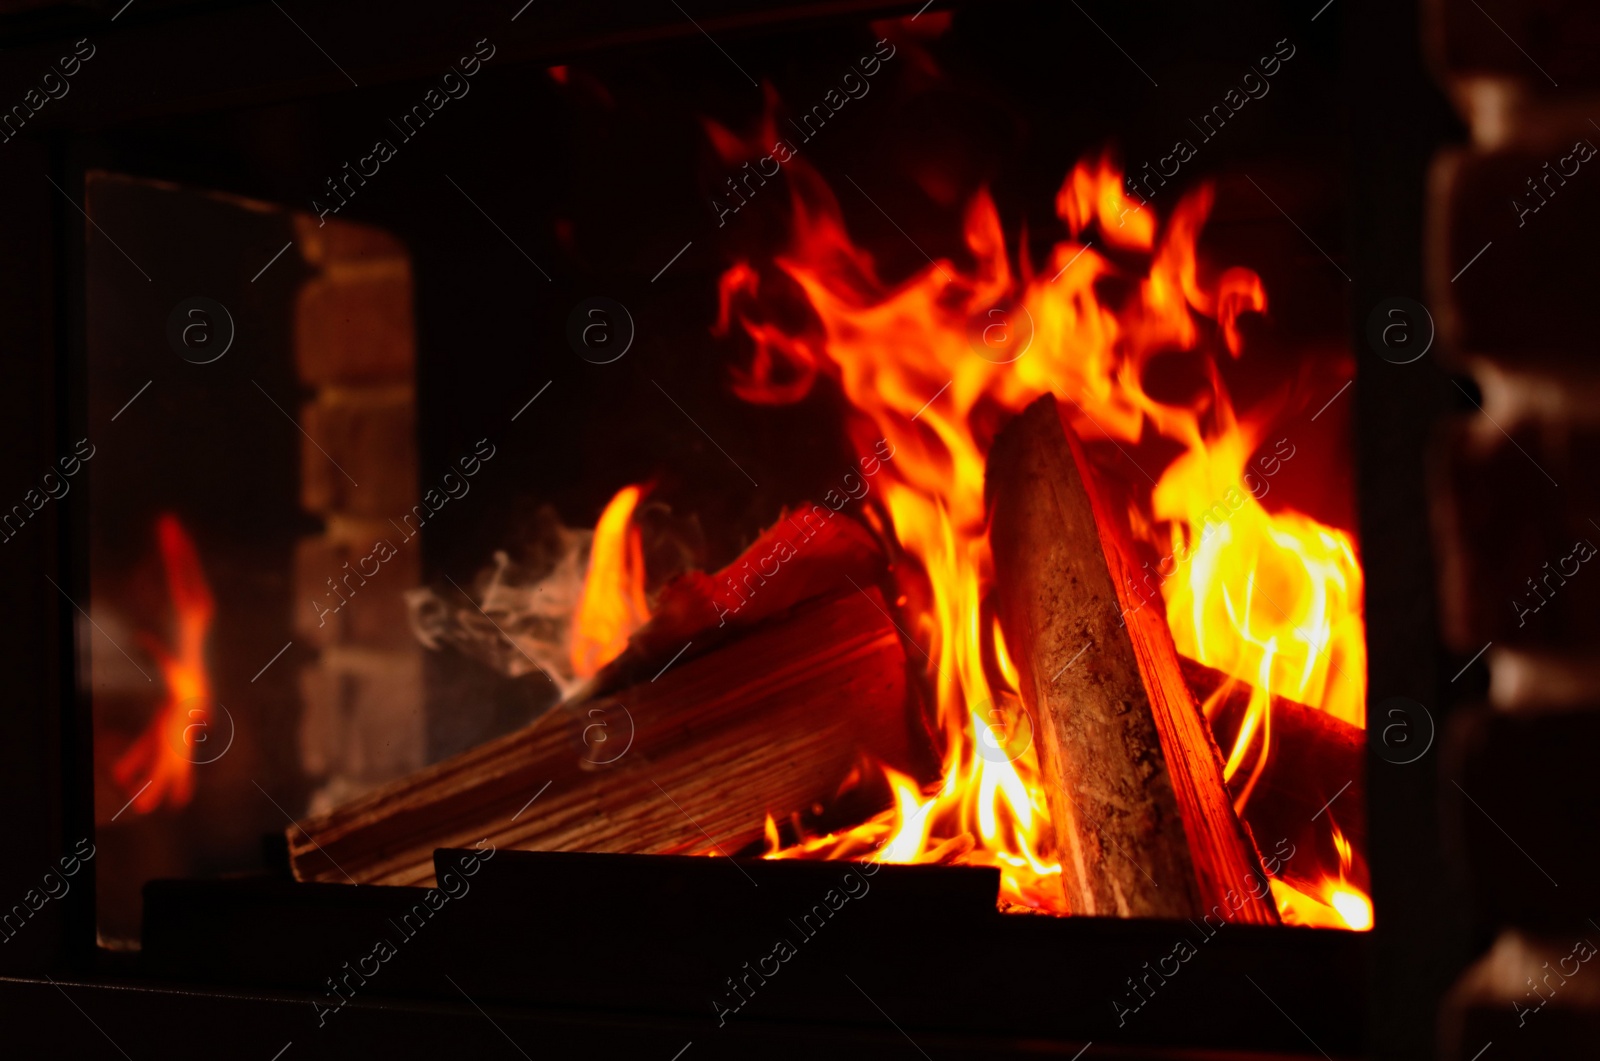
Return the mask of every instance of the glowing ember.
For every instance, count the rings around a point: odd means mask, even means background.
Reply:
[[[647,620],[649,612],[645,594],[646,577],[640,533],[631,520],[646,488],[632,484],[619,491],[602,512],[591,543],[589,565],[572,632],[571,661],[576,677],[590,677],[626,647],[629,635]]]
[[[1361,570],[1349,535],[1293,511],[1268,512],[1252,494],[1247,466],[1265,436],[1269,415],[1238,417],[1213,359],[1204,357],[1208,387],[1182,405],[1145,393],[1145,369],[1158,353],[1224,348],[1235,359],[1243,353],[1237,317],[1266,309],[1266,294],[1256,274],[1236,267],[1214,275],[1196,262],[1196,242],[1213,200],[1208,187],[1183,198],[1165,224],[1124,194],[1118,166],[1106,158],[1077,165],[1061,186],[1055,209],[1069,232],[1037,273],[1025,256],[1013,272],[994,203],[982,190],[967,208],[964,231],[972,268],[941,260],[894,287],[883,283],[869,254],[850,240],[831,190],[801,159],[792,163],[794,243],[770,268],[740,261],[722,276],[719,332],[739,326],[755,346],[748,369],[736,374],[734,391],[753,403],[798,401],[822,374],[834,379],[852,408],[851,436],[858,448],[886,437],[898,453],[881,494],[895,534],[920,571],[902,571],[911,599],[928,601],[907,627],[926,650],[944,744],[943,781],[930,792],[886,769],[895,807],[853,829],[780,849],[776,828],[769,830],[770,858],[860,858],[909,863],[937,857],[1000,867],[1003,902],[1066,914],[1035,751],[1005,735],[1019,720],[1016,672],[983,606],[992,576],[982,500],[988,445],[1005,420],[1045,392],[1063,401],[1085,441],[1136,446],[1154,434],[1180,451],[1129,514],[1136,533],[1163,558],[1134,592],[1164,606],[1179,652],[1255,686],[1252,708],[1227,759],[1227,775],[1249,769],[1242,807],[1270,749],[1269,693],[1277,692],[1362,727],[1365,673]],[[1280,907],[1311,904],[1337,913],[1335,923],[1366,927],[1371,906],[1344,874],[1351,862],[1347,844],[1326,896],[1302,896],[1275,880]],[[798,331],[773,323],[795,319],[777,301],[797,287],[814,323]],[[1111,305],[1096,292],[1103,279],[1128,292]]]
[[[193,541],[175,516],[165,513],[156,520],[156,537],[175,618],[175,639],[171,647],[144,633],[140,640],[158,663],[167,692],[142,734],[125,750],[112,767],[113,776],[124,790],[135,795],[130,807],[137,813],[150,813],[164,802],[175,808],[187,805],[193,794],[193,767],[198,755],[197,741],[204,740],[211,709],[211,685],[204,658],[206,638],[216,608]]]

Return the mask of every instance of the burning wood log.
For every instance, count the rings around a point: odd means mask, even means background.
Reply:
[[[1069,904],[1076,913],[1106,916],[1202,917],[1261,923],[1278,922],[1255,847],[1234,813],[1216,747],[1187,687],[1161,609],[1148,607],[1131,592],[1131,534],[1098,490],[1078,440],[1059,415],[1053,396],[1035,401],[999,435],[989,455],[986,484],[999,618],[1034,726]]]
[[[299,880],[417,885],[431,884],[435,848],[468,846],[485,839],[499,848],[638,853],[732,852],[761,836],[766,813],[780,818],[833,795],[864,753],[907,770],[915,734],[902,644],[878,593],[850,590],[804,603],[729,641],[723,649],[673,664],[655,678],[579,705],[563,705],[521,731],[498,738],[288,830],[293,871]]]
[[[1319,888],[1329,867],[1337,865],[1338,852],[1332,848],[1330,818],[1355,851],[1366,851],[1365,792],[1365,732],[1324,712],[1273,693],[1270,700],[1270,749],[1268,758],[1250,793],[1242,814],[1262,851],[1287,839],[1302,856],[1284,860],[1278,877],[1303,888]],[[1224,747],[1231,746],[1246,718],[1254,691],[1250,685],[1183,656],[1180,666],[1198,702],[1218,701],[1207,708],[1212,730]],[[1227,784],[1237,802],[1250,782],[1252,757]]]
[[[878,580],[886,564],[882,548],[871,532],[858,521],[819,504],[803,504],[782,516],[726,567],[714,574],[692,570],[662,588],[649,621],[632,634],[625,650],[609,662],[569,699],[579,703],[643,681],[692,642],[692,655],[698,655],[805,600]]]

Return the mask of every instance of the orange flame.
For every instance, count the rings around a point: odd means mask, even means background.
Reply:
[[[575,615],[570,656],[575,674],[581,678],[590,677],[625,648],[629,637],[650,615],[645,595],[646,577],[640,532],[632,523],[633,514],[646,489],[641,485],[630,485],[619,491],[605,507],[596,526],[591,545],[589,565],[579,605]]]
[[[204,658],[206,638],[216,609],[193,541],[175,515],[162,514],[155,524],[157,542],[176,619],[175,644],[170,648],[151,636],[141,634],[141,641],[158,663],[167,692],[145,729],[112,766],[113,777],[124,790],[135,794],[130,807],[140,814],[152,811],[165,802],[175,808],[187,805],[193,794],[193,762],[182,749],[194,747],[194,730],[204,730],[210,720],[211,684]]]
[[[1373,925],[1373,909],[1369,898],[1362,890],[1347,879],[1358,858],[1342,831],[1335,825],[1332,830],[1332,840],[1339,857],[1338,875],[1327,875],[1313,892],[1298,890],[1279,880],[1270,881],[1283,923],[1308,927],[1343,928],[1359,931],[1369,931]]]
[[[1153,603],[1161,592],[1179,651],[1256,687],[1255,704],[1227,761],[1230,776],[1252,761],[1252,786],[1270,748],[1269,694],[1275,691],[1363,726],[1365,666],[1361,571],[1350,536],[1294,511],[1269,512],[1250,493],[1245,472],[1271,416],[1238,417],[1212,356],[1204,357],[1209,384],[1197,398],[1176,405],[1144,391],[1145,370],[1157,353],[1217,349],[1241,356],[1240,313],[1266,311],[1266,293],[1255,273],[1237,267],[1212,276],[1197,262],[1196,243],[1213,198],[1207,187],[1186,196],[1160,231],[1154,210],[1125,196],[1118,166],[1107,157],[1077,164],[1062,184],[1055,206],[1071,237],[1056,244],[1037,276],[1025,255],[1013,274],[995,205],[984,190],[969,203],[963,228],[971,269],[944,258],[894,287],[879,280],[871,257],[850,240],[831,190],[801,159],[792,163],[794,244],[776,260],[778,277],[740,261],[722,277],[719,333],[737,323],[755,346],[749,368],[735,374],[734,391],[750,401],[781,403],[802,398],[819,374],[835,379],[852,407],[851,436],[863,453],[868,441],[886,437],[895,447],[881,495],[900,544],[921,565],[929,606],[910,620],[912,635],[926,649],[944,746],[942,783],[926,793],[910,778],[885,770],[895,807],[853,829],[779,849],[776,830],[769,831],[769,857],[851,858],[912,862],[970,844],[959,860],[1001,868],[1003,902],[1065,913],[1035,751],[1006,735],[1021,725],[1015,670],[982,606],[992,578],[983,503],[984,463],[990,441],[1008,417],[1047,392],[1062,400],[1084,440],[1110,444],[1152,484],[1151,496],[1130,513],[1137,534],[1165,558],[1147,582]],[[1153,434],[1180,451],[1155,480],[1127,453]],[[772,302],[797,286],[814,323],[797,331],[771,322],[795,319]],[[1099,295],[1102,285],[1126,291],[1113,303]]]

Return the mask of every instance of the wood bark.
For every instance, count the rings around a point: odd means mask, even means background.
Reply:
[[[830,798],[866,753],[903,770],[917,756],[902,643],[877,590],[850,590],[804,603],[704,655],[672,664],[654,679],[577,705],[559,707],[530,726],[439,763],[330,812],[310,817],[288,829],[291,863],[298,880],[419,885],[433,882],[433,850],[487,841],[497,848],[638,853],[731,853],[762,836],[766,813],[780,819]]]
[[[1053,396],[1030,404],[997,438],[988,460],[986,492],[1000,621],[1032,719],[1069,903],[1076,913],[1105,916],[1212,917],[1269,924],[1278,920],[1254,845],[1232,809],[1219,753],[1187,687],[1159,602],[1146,603],[1132,590],[1133,551],[1123,515],[1107,504],[1072,429],[1062,422]]]

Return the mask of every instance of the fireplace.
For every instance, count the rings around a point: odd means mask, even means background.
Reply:
[[[1434,780],[1437,724],[1460,791],[1481,792],[1483,716],[1443,708],[1484,675],[1474,635],[1527,647],[1494,663],[1501,684],[1543,648],[1488,623],[1463,579],[1499,526],[1469,489],[1477,448],[1443,459],[1435,556],[1406,477],[1421,469],[1428,417],[1396,417],[1408,394],[1495,404],[1498,391],[1438,374],[1429,346],[1474,354],[1494,329],[1406,272],[1382,242],[1422,224],[1354,160],[1385,136],[1347,76],[1364,51],[1341,35],[1394,17],[1249,5],[1224,15],[865,3],[756,8],[395,14],[376,53],[351,15],[246,6],[230,12],[36,10],[10,16],[41,52],[69,40],[11,147],[47,175],[49,229],[30,214],[56,367],[31,382],[52,396],[49,469],[4,528],[48,576],[53,661],[60,755],[32,770],[70,842],[8,935],[38,948],[16,971],[92,1014],[181,988],[198,1027],[245,1026],[302,1050],[439,1041],[466,1026],[531,1053],[611,1030],[600,1049],[1122,1053],[1128,1056],[1416,1056],[1444,986],[1498,921],[1446,939],[1397,882],[1432,871],[1445,907],[1462,901],[1438,834],[1396,830]],[[83,109],[97,77],[125,78],[136,46],[170,56],[221,29],[259,41],[214,90],[165,75],[99,116]],[[1552,945],[1546,935],[1503,935],[1442,1012],[1451,1057],[1492,1020],[1492,969],[1525,967]],[[1426,153],[1449,129],[1409,25],[1400,96],[1432,132],[1383,171],[1420,201]],[[1416,633],[1438,562],[1446,649]],[[1440,82],[1482,112],[1493,93],[1471,78]],[[1523,700],[1557,686],[1521,677]]]

